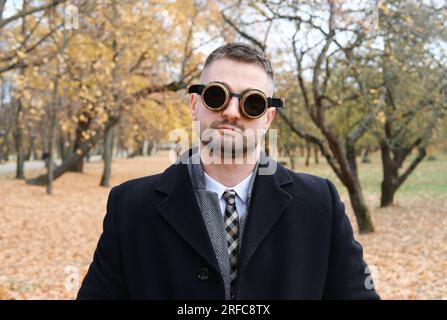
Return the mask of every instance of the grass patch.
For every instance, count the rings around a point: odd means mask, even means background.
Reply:
[[[441,195],[447,194],[447,155],[437,155],[436,160],[428,161],[425,159],[415,170],[397,192],[397,195],[401,194],[410,195],[422,194]],[[370,155],[371,163],[365,164],[358,160],[360,178],[363,190],[368,193],[376,194],[380,194],[380,189],[382,178],[382,169],[380,153]],[[305,166],[305,159],[297,156],[295,171],[312,174],[330,179],[341,191],[344,187],[330,167],[326,163],[325,159],[321,159],[319,164],[313,163],[313,158],[309,166]],[[410,163],[411,158],[404,163],[404,169]]]

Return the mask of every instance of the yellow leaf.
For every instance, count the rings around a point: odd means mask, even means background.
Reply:
[[[24,52],[20,50],[19,50],[16,52],[18,57],[21,59],[27,58],[26,57],[26,56],[25,52]]]

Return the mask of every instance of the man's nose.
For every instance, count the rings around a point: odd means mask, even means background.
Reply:
[[[239,108],[239,98],[237,97],[231,97],[231,98],[226,108],[224,109],[222,114],[226,119],[231,120],[233,121],[238,120],[242,117],[241,116]]]

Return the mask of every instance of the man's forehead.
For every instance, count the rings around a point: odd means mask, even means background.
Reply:
[[[250,63],[240,62],[228,59],[222,58],[212,62],[202,71],[201,78],[201,83],[206,84],[216,81],[224,82],[229,85],[230,89],[235,92],[239,92],[249,88],[254,88],[259,89],[267,93],[271,93],[272,87],[272,81],[268,75],[262,67],[254,63]]]

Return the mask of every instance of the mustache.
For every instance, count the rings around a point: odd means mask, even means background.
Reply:
[[[223,125],[230,126],[234,127],[238,129],[242,132],[245,130],[245,127],[234,122],[232,122],[224,120],[225,121],[215,121],[211,123],[210,128],[216,129],[220,126],[225,126]]]

